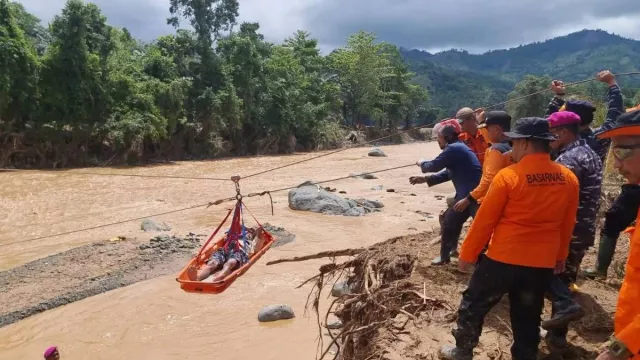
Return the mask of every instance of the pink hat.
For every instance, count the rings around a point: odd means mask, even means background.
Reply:
[[[555,127],[580,124],[581,120],[580,116],[575,113],[568,111],[560,111],[552,114],[548,119],[550,128],[555,128]]]
[[[52,346],[48,348],[47,348],[45,352],[44,353],[44,358],[46,359],[50,357],[58,350],[56,346]]]

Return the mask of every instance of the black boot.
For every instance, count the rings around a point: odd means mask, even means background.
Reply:
[[[606,235],[601,235],[599,243],[599,247],[597,257],[595,268],[589,269],[583,271],[583,275],[587,278],[593,279],[598,278],[606,278],[608,269],[612,261],[615,251],[617,240],[617,238],[613,238]]]
[[[445,360],[472,360],[473,356],[473,350],[462,349],[454,346],[449,345],[445,345],[439,350],[438,355],[440,359]]]

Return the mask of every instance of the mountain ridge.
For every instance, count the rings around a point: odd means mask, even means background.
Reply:
[[[451,114],[456,108],[473,103],[487,104],[506,100],[507,95],[517,83],[527,75],[546,76],[568,82],[586,79],[605,69],[618,73],[640,71],[640,41],[626,38],[600,30],[589,30],[585,29],[571,34],[507,49],[491,50],[481,54],[473,54],[461,49],[452,49],[432,54],[423,50],[400,48],[401,55],[415,74],[415,82],[430,90],[432,104],[439,107],[447,114]],[[619,79],[622,87],[640,88],[640,76]]]

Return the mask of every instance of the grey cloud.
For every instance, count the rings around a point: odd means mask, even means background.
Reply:
[[[637,0],[619,0],[607,2],[600,0],[573,0],[549,2],[541,0],[438,0],[434,1],[416,0],[351,0],[347,1],[325,0],[313,3],[302,14],[309,30],[324,43],[336,46],[341,45],[349,34],[362,30],[374,32],[382,40],[410,48],[494,48],[542,40],[556,35],[558,28],[577,28],[581,26],[593,28],[594,20],[603,20],[626,16],[640,16]]]
[[[465,48],[473,52],[504,47],[541,40],[583,28],[597,28],[600,23],[606,31],[622,30],[625,36],[640,38],[640,28],[627,20],[625,27],[612,20],[622,16],[640,21],[640,9],[637,5],[637,0],[570,0],[556,1],[534,0],[277,0],[240,0],[240,21],[256,21],[260,23],[262,32],[269,41],[279,42],[299,29],[307,30],[320,41],[321,48],[327,50],[343,45],[348,35],[361,30],[374,32],[382,40],[406,47],[428,49]],[[175,31],[165,23],[169,13],[169,0],[93,0],[102,10],[111,25],[128,28],[135,37],[145,40],[152,40],[157,37]],[[66,0],[20,0],[30,12],[38,16],[46,23],[63,9]]]
[[[173,28],[166,24],[166,20],[169,16],[169,0],[93,0],[92,2],[99,6],[106,17],[109,24],[118,27],[126,27],[134,36],[143,40],[152,40],[158,36],[168,34],[174,32]],[[20,0],[26,9],[40,18],[45,24],[51,21],[55,15],[59,15],[67,0]]]

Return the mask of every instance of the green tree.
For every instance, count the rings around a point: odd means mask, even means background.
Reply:
[[[335,50],[330,56],[331,65],[338,77],[342,92],[342,97],[344,104],[344,116],[353,122],[360,121],[369,116],[377,120],[383,120],[384,115],[382,110],[379,106],[383,94],[382,83],[383,77],[387,75],[390,68],[389,59],[381,52],[385,44],[375,43],[375,35],[361,31],[347,38],[347,44],[345,48]]]
[[[23,31],[26,37],[35,48],[38,54],[39,55],[43,55],[50,42],[50,35],[47,29],[41,25],[40,19],[26,11],[23,5],[17,2],[9,2],[9,7],[18,27]]]
[[[532,75],[526,75],[523,80],[516,84],[515,88],[508,96],[509,103],[507,105],[507,109],[514,121],[523,117],[538,116],[543,116],[550,99],[551,93],[543,90],[548,89],[552,79],[548,77],[540,77]]]
[[[79,0],[69,0],[60,16],[56,16],[51,24],[52,42],[44,58],[40,86],[42,93],[42,102],[40,122],[45,123],[60,131],[71,131],[72,144],[86,152],[88,140],[95,130],[105,122],[108,115],[111,100],[107,85],[108,69],[108,57],[113,47],[111,36],[105,32],[112,30],[105,24],[105,19],[94,4],[86,4]]]
[[[36,96],[38,63],[32,47],[28,45],[23,32],[18,25],[11,9],[10,4],[7,0],[0,0],[0,123],[9,129],[20,130],[24,128],[25,122],[33,118],[37,102]]]

